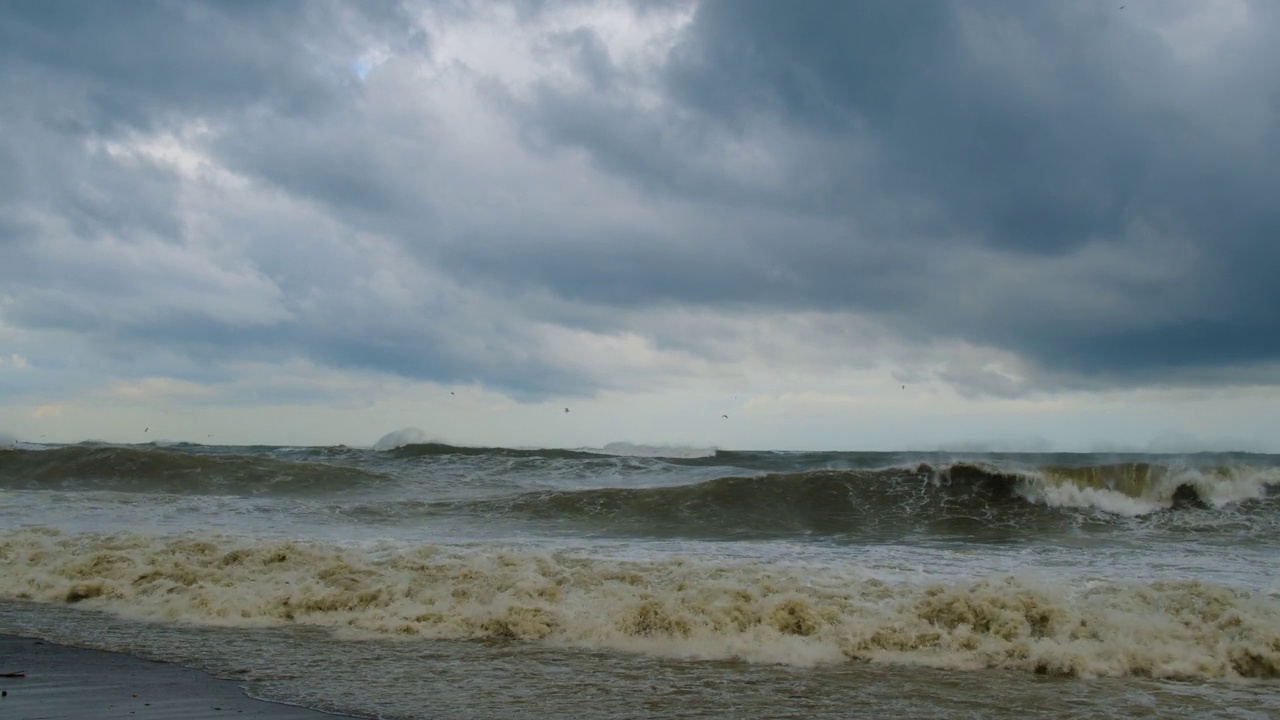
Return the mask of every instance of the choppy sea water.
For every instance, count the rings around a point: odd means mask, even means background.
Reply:
[[[189,664],[243,680],[255,696],[377,717],[1023,717],[1028,716],[1272,717],[1280,714],[1280,456],[1237,454],[1172,456],[717,452],[616,446],[600,451],[482,449],[420,444],[390,449],[86,445],[0,449],[0,630]]]

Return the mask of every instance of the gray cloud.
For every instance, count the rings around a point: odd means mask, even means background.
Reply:
[[[1277,16],[1268,4],[1251,4],[1253,37],[1232,40],[1230,51],[1189,63],[1155,31],[1160,16],[1186,9],[1156,6],[1131,19],[1110,5],[1027,5],[1023,3],[841,3],[710,2],[700,4],[696,19],[662,70],[670,104],[654,113],[627,104],[625,95],[543,88],[524,115],[556,143],[586,148],[601,166],[648,191],[698,197],[731,213],[745,205],[775,208],[775,228],[725,222],[721,233],[676,254],[684,271],[664,272],[673,254],[652,255],[639,243],[596,249],[567,271],[559,254],[543,262],[524,252],[513,265],[555,265],[554,286],[589,299],[624,304],[637,302],[636,284],[645,284],[651,301],[744,301],[872,311],[925,335],[958,335],[1022,352],[1048,368],[1131,382],[1149,373],[1275,360],[1280,292],[1267,271],[1280,260],[1270,239],[1280,230],[1280,217],[1267,199],[1280,189],[1275,76]],[[777,189],[734,175],[706,178],[695,161],[706,148],[735,138],[773,151],[760,126],[807,138],[822,150],[781,158]],[[1079,268],[1100,247],[1128,266]],[[1156,277],[1142,266],[1165,265],[1169,254],[1187,257],[1182,267]],[[982,250],[989,267],[953,260],[963,248]],[[1008,268],[1040,264],[1024,282],[1009,276]],[[768,273],[746,267],[743,255],[768,268]],[[815,218],[832,224],[815,232]]]
[[[418,5],[394,3],[5,3],[0,18],[0,297],[0,319],[12,326],[81,335],[105,353],[151,358],[137,372],[155,372],[163,348],[175,373],[195,378],[202,364],[306,358],[328,365],[452,382],[481,381],[525,398],[598,389],[611,381],[585,378],[547,350],[533,325],[541,321],[600,332],[637,331],[661,345],[712,353],[695,339],[635,318],[685,308],[733,314],[819,311],[869,315],[909,342],[960,340],[1016,353],[1037,371],[1030,383],[959,366],[941,377],[979,394],[1014,395],[1037,388],[1249,381],[1280,357],[1280,293],[1271,275],[1279,262],[1280,135],[1276,132],[1278,16],[1270,4],[1251,3],[1248,31],[1217,52],[1195,54],[1165,31],[1193,8],[1162,4],[1119,12],[1114,4],[886,2],[787,3],[705,0],[669,51],[650,64],[628,61],[591,27],[537,31],[539,19],[563,6],[517,4],[516,22],[564,73],[522,84],[437,60]],[[170,161],[110,149],[169,132],[237,179],[183,175]],[[447,26],[484,8],[463,3],[432,9]],[[366,79],[352,63],[372,49],[385,59]],[[475,123],[450,122],[451,103],[464,102]],[[571,166],[585,156],[589,178]]]
[[[307,52],[307,35],[322,14],[314,4],[298,2],[259,3],[245,2],[175,4],[159,2],[44,3],[33,0],[6,3],[0,35],[7,76],[33,77],[55,86],[61,97],[36,112],[48,124],[72,132],[146,129],[175,116],[187,117],[257,104],[276,112],[309,112],[335,100],[335,87],[314,69],[318,59]]]

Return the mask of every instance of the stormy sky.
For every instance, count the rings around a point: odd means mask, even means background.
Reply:
[[[8,1],[0,5],[0,436],[12,439],[366,444],[405,426],[433,439],[476,444],[598,446],[611,441],[773,449],[1280,449],[1280,125],[1280,6],[1259,0],[776,2],[771,0],[495,2]]]

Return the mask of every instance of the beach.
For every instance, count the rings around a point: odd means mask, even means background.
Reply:
[[[1280,712],[1280,577],[1272,562],[1280,537],[1280,457],[1264,455],[1155,456],[736,452],[699,448],[509,449],[420,444],[384,448],[77,445],[0,450],[0,634],[7,635],[2,671],[27,671],[27,678],[4,679],[6,717],[211,716],[314,717],[313,711],[378,718],[983,718],[1141,716],[1169,718],[1270,717]]]
[[[0,673],[23,673],[24,677],[0,677],[0,688],[5,694],[0,700],[0,717],[15,720],[55,719],[60,720],[148,720],[202,720],[232,717],[277,720],[318,720],[335,716],[316,711],[249,698],[235,681],[219,679],[198,670],[136,658],[127,654],[76,648],[27,637],[0,635]]]

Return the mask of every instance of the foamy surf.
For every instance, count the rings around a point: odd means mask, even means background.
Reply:
[[[1267,467],[1230,467],[1200,468],[1176,465],[1160,466],[1142,463],[1098,465],[1081,468],[1055,468],[1026,471],[1018,490],[1019,495],[1031,501],[1054,507],[1089,508],[1118,515],[1139,516],[1171,509],[1181,503],[1198,504],[1220,509],[1234,504],[1266,498],[1273,487],[1280,487],[1280,469]]]
[[[505,640],[683,658],[735,660],[803,666],[864,661],[958,669],[1003,668],[1064,675],[1228,678],[1280,676],[1280,596],[1192,580],[1146,582],[1048,580],[1031,576],[1002,576],[947,583],[879,579],[854,567],[825,568],[673,557],[641,562],[505,547],[454,547],[431,544],[346,547],[326,543],[253,540],[214,535],[67,534],[53,529],[29,528],[0,534],[0,597],[96,608],[131,618],[224,626],[303,625],[327,628],[342,636]]]

